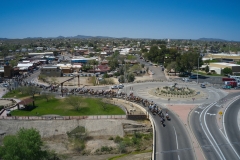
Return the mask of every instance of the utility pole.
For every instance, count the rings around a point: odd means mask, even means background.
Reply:
[[[199,56],[198,58],[198,62],[197,75],[197,85],[198,83],[198,77],[199,65]]]

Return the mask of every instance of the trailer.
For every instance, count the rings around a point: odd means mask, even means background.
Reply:
[[[231,86],[231,88],[234,88],[238,86],[238,83],[235,81],[225,81],[225,85],[227,86]]]
[[[237,81],[233,78],[222,78],[222,81]]]

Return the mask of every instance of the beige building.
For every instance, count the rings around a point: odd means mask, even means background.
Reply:
[[[233,74],[238,73],[240,73],[240,65],[236,64],[228,63],[221,62],[223,63],[218,62],[220,63],[211,63],[209,64],[209,68],[210,72],[214,72],[213,71],[217,73],[217,74],[221,74],[221,70],[225,68],[231,68],[233,73]],[[203,69],[208,65],[203,65],[199,68]]]
[[[203,59],[208,59],[212,60],[213,59],[217,59],[221,61],[232,61],[236,62],[240,61],[240,54],[231,54],[222,53],[218,54],[209,54],[203,57]]]

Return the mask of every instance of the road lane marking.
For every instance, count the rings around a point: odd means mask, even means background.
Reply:
[[[178,160],[180,160],[180,156],[178,154]]]
[[[207,107],[205,112],[204,115],[204,123],[206,127],[209,134],[216,145],[220,152],[220,154],[223,156],[221,158],[225,159],[225,158],[221,150],[217,144],[210,131],[208,128],[206,121],[206,114],[210,108],[214,106],[216,103],[216,102],[211,106]]]
[[[226,137],[220,128],[219,129],[221,134],[222,132],[222,134],[226,140]]]
[[[178,148],[178,141],[176,131],[174,126],[173,126],[175,133],[176,140],[177,150]]]
[[[240,98],[240,96],[237,96],[237,98],[236,96],[230,104],[229,103],[225,110],[223,114],[223,127],[224,129],[227,142],[228,142],[235,153],[237,156],[239,160],[240,158],[240,157],[232,145],[232,144],[229,140],[225,127],[225,114],[227,110],[230,106],[231,105]]]
[[[210,139],[205,130],[201,121],[201,119],[202,115],[207,108],[215,105],[217,102],[213,102],[215,103],[212,103],[207,107],[203,110],[203,113],[202,111],[199,117],[199,121],[202,128],[204,132],[204,133],[211,144],[218,155],[221,159],[222,159],[221,155],[220,155],[218,150],[216,148],[212,141]],[[206,112],[205,113],[206,115]]]

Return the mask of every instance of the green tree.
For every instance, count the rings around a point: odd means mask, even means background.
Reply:
[[[67,103],[72,106],[73,106],[75,110],[79,111],[83,106],[83,105],[82,101],[83,103],[83,98],[79,96],[70,96],[65,99],[66,103]]]
[[[208,73],[209,72],[209,68],[208,64],[205,68],[205,72]]]
[[[114,69],[118,68],[119,64],[118,59],[114,59],[109,61],[109,65],[111,69],[112,70],[116,70]]]
[[[0,157],[5,160],[37,160],[47,159],[47,152],[40,149],[44,146],[39,133],[36,129],[27,129],[21,128],[17,133],[16,135],[11,135],[5,136],[3,142],[3,146],[0,147]]]
[[[98,66],[98,61],[95,60],[91,60],[90,63],[93,67],[94,72],[95,74],[95,68],[97,64]]]
[[[109,78],[109,75],[106,73],[104,73],[103,78]]]
[[[127,76],[127,77],[128,82],[133,82],[135,79],[135,77],[133,73],[129,73]]]
[[[231,74],[232,74],[232,69],[227,67],[223,69],[222,72],[224,75]]]
[[[41,89],[36,86],[28,86],[27,88],[26,86],[24,92],[29,95],[32,96],[33,100],[35,98],[35,94],[42,92],[41,91]]]
[[[130,67],[129,71],[135,73],[136,73],[142,70],[142,67],[138,64],[133,65],[132,67]]]
[[[50,93],[46,92],[44,92],[40,95],[44,98],[44,100],[45,98],[48,103],[49,99],[53,99],[54,97],[54,95]]]
[[[169,71],[171,71],[171,69],[173,69],[175,73],[175,76],[177,71],[178,71],[178,67],[176,62],[174,61],[175,62],[170,62],[172,63],[168,64],[167,69]]]
[[[124,83],[125,81],[124,75],[121,75],[118,80],[120,83]]]

